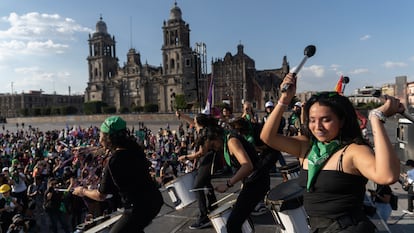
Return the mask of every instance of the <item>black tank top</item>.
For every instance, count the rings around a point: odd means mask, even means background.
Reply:
[[[338,170],[321,170],[314,184],[313,188],[309,191],[305,191],[303,195],[304,199],[304,208],[309,216],[321,216],[334,219],[344,215],[362,211],[364,198],[365,195],[367,179],[362,176],[344,173],[342,169],[342,159],[345,149],[340,156],[338,163]],[[301,186],[306,190],[306,185],[308,177],[308,170],[302,168],[298,180],[300,186]]]
[[[236,138],[240,141],[243,147],[247,153],[253,165],[255,170],[257,169],[257,165],[259,161],[259,157],[254,146],[249,142],[242,136],[237,134],[232,133],[228,136],[228,140],[231,138],[235,137]],[[231,166],[237,169],[239,169],[241,166],[237,159],[236,159],[234,155],[230,155]],[[228,146],[226,144],[225,146],[228,147]],[[227,152],[228,150],[228,148],[227,147]]]

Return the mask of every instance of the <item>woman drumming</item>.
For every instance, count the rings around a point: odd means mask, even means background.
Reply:
[[[219,149],[224,147],[224,156],[228,165],[232,167],[235,171],[232,177],[228,179],[226,183],[218,184],[214,189],[221,193],[228,191],[228,189],[240,181],[243,183],[242,188],[233,207],[226,224],[227,233],[241,233],[243,224],[248,218],[258,203],[263,200],[270,186],[270,181],[269,168],[260,164],[260,159],[257,153],[254,145],[246,140],[244,133],[249,131],[249,123],[243,118],[238,118],[229,124],[234,131],[223,137],[223,131],[222,127],[212,128],[212,131],[208,132],[207,141],[207,146]]]
[[[304,208],[309,216],[311,232],[362,232],[367,233],[375,231],[375,227],[366,216],[363,211],[363,204],[366,184],[368,179],[378,184],[387,185],[395,182],[399,179],[400,162],[387,135],[384,125],[386,118],[405,110],[399,100],[393,97],[388,97],[383,105],[371,111],[369,115],[373,136],[375,151],[367,144],[362,136],[354,108],[348,98],[335,92],[325,92],[314,94],[306,103],[303,110],[305,120],[302,135],[296,136],[285,136],[277,133],[281,117],[296,93],[296,76],[290,73],[284,79],[281,85],[290,85],[287,91],[282,93],[278,103],[266,122],[261,133],[261,139],[267,144],[275,149],[286,152],[299,158],[303,169],[297,182],[306,189],[304,193]]]
[[[74,195],[87,197],[99,201],[104,201],[108,194],[119,194],[124,208],[122,216],[115,225],[112,226],[110,233],[115,233],[126,232],[130,233],[135,232],[140,233],[144,232],[144,228],[149,225],[159,212],[163,203],[163,199],[161,194],[150,175],[149,170],[150,165],[142,148],[133,137],[130,137],[127,132],[126,123],[123,119],[117,116],[111,116],[106,119],[101,126],[100,131],[100,144],[104,147],[111,150],[112,154],[104,169],[100,184],[98,189],[87,189],[83,187],[76,187],[73,192]]]

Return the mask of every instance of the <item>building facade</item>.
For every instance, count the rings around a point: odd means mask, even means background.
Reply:
[[[0,116],[8,118],[18,117],[24,115],[23,112],[29,113],[35,109],[57,108],[66,107],[70,106],[76,108],[79,113],[83,111],[84,95],[67,95],[49,94],[45,94],[41,91],[29,91],[28,93],[0,94]]]
[[[141,63],[141,55],[132,48],[128,51],[126,64],[121,68],[118,64],[118,59],[116,55],[116,44],[115,37],[109,34],[105,22],[100,18],[96,25],[96,32],[89,36],[89,53],[88,60],[89,78],[85,92],[85,102],[101,101],[111,106],[115,106],[118,110],[123,107],[131,109],[135,106],[143,106],[147,104],[154,104],[158,106],[159,112],[175,112],[175,99],[176,95],[183,95],[188,106],[203,108],[207,97],[210,83],[213,77],[214,89],[213,99],[215,103],[229,102],[235,111],[240,111],[244,100],[251,101],[255,106],[263,111],[265,102],[269,100],[277,100],[278,89],[280,82],[289,69],[286,57],[284,58],[282,68],[271,70],[256,71],[254,60],[244,53],[242,44],[237,45],[237,52],[234,56],[229,52],[225,54],[224,58],[217,58],[211,63],[212,69],[211,74],[207,74],[206,63],[206,47],[204,43],[196,43],[194,50],[190,44],[190,26],[183,20],[181,10],[176,2],[170,11],[169,19],[163,22],[162,66],[153,66]]]
[[[283,60],[282,68],[270,70],[256,70],[254,60],[244,53],[244,46],[240,43],[237,47],[237,52],[234,56],[228,51],[223,58],[217,58],[212,64],[212,76],[214,80],[214,103],[217,104],[224,102],[230,104],[234,112],[241,112],[244,100],[252,103],[254,108],[258,110],[264,110],[264,103],[270,100],[277,101],[278,97],[280,83],[283,78],[289,71],[289,65],[285,56]]]
[[[189,26],[182,18],[182,13],[176,2],[171,10],[169,19],[163,23],[162,66],[154,66],[147,64],[142,64],[141,59],[141,55],[135,49],[131,48],[127,55],[127,61],[122,68],[118,64],[118,59],[116,56],[116,44],[115,37],[108,34],[106,23],[100,18],[96,25],[96,32],[89,36],[89,54],[88,59],[89,75],[89,79],[85,93],[85,102],[101,101],[111,106],[115,106],[118,110],[123,107],[131,109],[135,106],[143,106],[147,104],[153,104],[157,105],[160,112],[173,112],[174,108],[176,95],[180,94],[184,95],[187,103],[194,103],[198,102],[199,85],[198,80],[201,65],[200,58],[196,52],[190,47],[190,30]]]

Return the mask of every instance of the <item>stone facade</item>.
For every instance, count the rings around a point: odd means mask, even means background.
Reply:
[[[57,108],[65,106],[71,106],[76,108],[79,113],[83,111],[84,95],[69,95],[49,94],[45,94],[41,91],[29,91],[28,93],[24,93],[16,94],[18,93],[8,94],[0,94],[0,116],[2,117],[11,118],[21,116],[23,110],[29,111],[36,108],[43,109],[47,107],[55,107]]]
[[[235,111],[240,111],[244,100],[252,101],[254,107],[263,110],[265,101],[278,99],[278,89],[280,81],[290,69],[285,56],[283,60],[282,68],[278,69],[257,71],[254,60],[244,53],[242,44],[237,45],[237,52],[234,56],[228,51],[223,58],[216,58],[212,65],[212,74],[206,74],[204,53],[200,53],[199,47],[193,50],[190,44],[190,26],[183,20],[181,9],[175,3],[171,10],[169,19],[163,22],[162,66],[153,66],[146,64],[142,64],[140,55],[132,47],[127,54],[127,61],[123,68],[119,66],[115,51],[115,38],[108,33],[106,23],[100,18],[96,25],[96,32],[89,36],[89,54],[88,59],[89,79],[85,93],[85,101],[101,101],[117,108],[126,107],[130,109],[135,106],[143,106],[147,104],[157,104],[160,112],[174,112],[175,99],[176,95],[184,95],[188,106],[204,106],[211,79],[213,77],[214,86],[213,105],[229,101]]]

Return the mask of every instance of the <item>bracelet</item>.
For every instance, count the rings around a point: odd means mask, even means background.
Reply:
[[[288,104],[286,104],[280,101],[279,100],[277,104],[283,106],[284,107],[288,107]]]
[[[186,154],[184,158],[187,160],[188,160],[188,156]]]
[[[371,119],[372,116],[374,116],[378,119],[383,123],[387,122],[386,121],[386,117],[382,111],[375,109],[374,109],[370,111],[369,115],[369,119]]]
[[[233,185],[235,184],[230,184],[230,180],[231,179],[227,180],[226,184],[228,188],[235,186]]]

